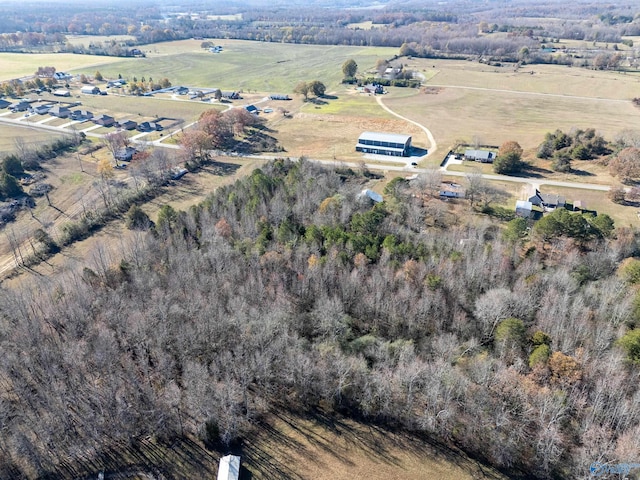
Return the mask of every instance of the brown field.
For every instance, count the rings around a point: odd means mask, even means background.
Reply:
[[[15,138],[21,138],[25,144],[32,148],[36,148],[49,142],[59,136],[52,132],[45,132],[32,128],[27,128],[3,124],[0,127],[0,157],[15,150]]]
[[[243,454],[244,468],[249,471],[252,479],[347,480],[414,480],[435,479],[442,480],[501,479],[505,477],[471,459],[459,451],[440,446],[425,437],[417,437],[346,419],[325,417],[320,414],[309,418],[292,417],[284,412],[274,416],[269,426],[245,444]]]

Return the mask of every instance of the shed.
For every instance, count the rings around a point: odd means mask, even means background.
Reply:
[[[379,203],[383,201],[383,197],[379,194],[369,189],[365,189],[361,191],[361,193],[357,196],[360,197],[367,197],[376,203]]]
[[[241,98],[239,93],[236,91],[221,91],[222,98],[231,99],[229,100],[239,99]]]
[[[241,457],[233,455],[226,455],[220,459],[218,471],[217,480],[238,480],[240,475],[240,465]]]
[[[3,99],[0,99],[0,109],[3,109],[9,107],[10,104],[11,106],[11,102],[8,101]]]
[[[51,93],[55,96],[64,97],[69,97],[71,96],[71,92],[69,90],[63,89],[58,89],[54,91]]]
[[[532,215],[533,205],[531,202],[523,200],[517,200],[515,210],[516,215],[521,217],[528,218]]]
[[[259,112],[259,110],[256,106],[252,105],[247,105],[249,106],[245,106],[245,108],[249,113],[256,114],[256,116]]]
[[[100,94],[100,90],[99,87],[92,85],[86,85],[81,88],[81,93],[86,94],[91,94],[95,95]]]

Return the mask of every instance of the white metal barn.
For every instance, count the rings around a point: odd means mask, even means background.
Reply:
[[[217,480],[238,480],[240,475],[240,463],[241,457],[233,455],[226,455],[220,459]]]

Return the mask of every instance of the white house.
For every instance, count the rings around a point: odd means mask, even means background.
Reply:
[[[90,94],[95,95],[100,94],[100,90],[99,87],[92,85],[86,85],[81,88],[81,93],[84,94]]]
[[[228,455],[221,458],[219,462],[219,466],[218,471],[217,480],[238,480],[240,473],[240,456]]]
[[[65,97],[69,97],[71,96],[71,92],[69,90],[63,89],[58,89],[54,91],[53,90],[53,95],[56,96]]]

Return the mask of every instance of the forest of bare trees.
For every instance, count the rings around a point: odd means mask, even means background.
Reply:
[[[77,478],[82,465],[115,445],[132,444],[149,436],[168,439],[195,433],[203,442],[231,445],[251,434],[253,425],[274,409],[288,408],[301,413],[318,406],[369,421],[420,432],[456,445],[515,475],[525,471],[536,477],[578,478],[587,474],[590,463],[635,461],[640,453],[640,420],[636,328],[640,316],[634,265],[617,274],[620,263],[640,252],[636,233],[619,227],[614,238],[579,243],[562,236],[538,238],[534,230],[525,241],[503,236],[502,227],[481,216],[456,215],[429,193],[429,178],[399,183],[379,205],[359,196],[364,177],[349,171],[329,171],[307,161],[278,160],[222,189],[185,213],[165,207],[149,232],[141,232],[117,254],[102,248],[95,251],[83,271],[68,272],[55,278],[42,277],[20,290],[0,289],[0,426],[0,478]]]

